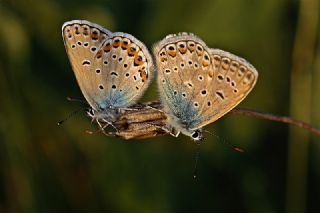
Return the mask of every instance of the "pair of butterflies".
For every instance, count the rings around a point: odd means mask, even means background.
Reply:
[[[245,60],[222,50],[209,48],[204,42],[193,34],[183,33],[169,35],[153,46],[153,57],[143,43],[130,34],[118,32],[111,32],[103,27],[85,20],[75,20],[64,23],[62,27],[62,34],[67,53],[78,83],[85,98],[91,107],[89,114],[99,125],[102,130],[116,121],[121,109],[129,107],[137,102],[148,86],[156,72],[161,101],[168,119],[168,124],[175,129],[176,137],[180,132],[190,137],[196,141],[203,139],[202,127],[213,122],[231,110],[244,99],[254,86],[257,80],[258,74],[255,68]]]

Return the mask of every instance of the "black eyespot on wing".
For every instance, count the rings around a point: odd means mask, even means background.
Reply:
[[[82,64],[83,65],[90,65],[92,63],[88,60],[84,60]]]
[[[216,92],[216,93],[220,98],[224,100],[225,98],[223,93],[219,91]]]

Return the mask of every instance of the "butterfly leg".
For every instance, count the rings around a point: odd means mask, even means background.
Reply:
[[[100,123],[98,119],[93,118],[91,122],[93,122],[95,120],[99,126],[99,129],[95,131],[86,130],[87,133],[90,134],[94,134],[100,132],[101,132],[105,133],[104,129],[110,124],[107,123],[103,125]]]
[[[164,126],[160,128],[169,134],[174,137],[178,137],[180,133],[180,131],[179,131],[174,128],[170,126],[171,127],[165,126]]]
[[[106,123],[104,124],[102,124],[97,118],[96,121],[98,123],[99,127],[99,129],[93,132],[93,131],[86,130],[88,131],[85,131],[89,134],[94,134],[100,132],[101,132],[106,135],[108,136],[112,136],[111,135],[105,132],[105,128],[110,125],[110,122],[103,121]]]
[[[110,125],[111,126],[118,132],[118,131],[117,127],[113,125],[113,123],[105,119],[103,119],[101,120],[105,123],[103,126],[97,118],[96,120],[101,130],[104,134],[107,134],[104,130],[106,127]]]

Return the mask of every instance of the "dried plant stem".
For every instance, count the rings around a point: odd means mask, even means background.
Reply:
[[[161,103],[159,101],[155,101],[135,105],[122,111],[121,115],[114,124],[118,131],[109,134],[112,135],[117,136],[127,140],[132,139],[152,138],[168,134],[175,130],[167,122],[167,118],[165,113],[163,112]],[[236,114],[256,117],[262,119],[285,123],[293,125],[306,130],[320,136],[320,129],[317,128],[307,123],[295,119],[287,116],[281,116],[249,109],[236,108],[232,110],[231,109],[230,114]]]
[[[287,116],[283,116],[275,115],[270,113],[260,112],[253,110],[241,108],[236,108],[229,112],[232,114],[236,114],[243,115],[252,116],[263,119],[268,120],[285,123],[293,125],[307,130],[315,134],[320,136],[320,129],[317,128],[309,124]]]

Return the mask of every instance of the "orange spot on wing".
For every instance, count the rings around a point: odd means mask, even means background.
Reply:
[[[221,57],[217,55],[214,55],[213,60],[214,58],[214,64],[216,65],[220,65],[221,61]]]
[[[116,48],[120,46],[121,43],[120,40],[117,40],[113,42],[112,46]]]
[[[104,48],[103,50],[106,52],[109,52],[110,51],[112,47],[110,43],[107,43]]]
[[[127,50],[129,56],[134,56],[137,52],[136,48],[134,47],[129,47]]]
[[[140,75],[143,81],[146,81],[148,78],[147,73],[143,70],[139,70]]]
[[[210,78],[213,78],[214,74],[213,70],[209,70],[208,74]]]
[[[162,62],[167,61],[167,57],[163,56],[160,56],[160,61]]]
[[[101,50],[97,53],[96,57],[99,58],[101,58],[103,55],[103,51]]]
[[[142,65],[144,62],[142,56],[141,56],[137,54],[136,53],[134,60],[135,65]]]
[[[99,36],[97,32],[95,31],[94,30],[91,34],[91,39],[96,40],[100,37]]]
[[[83,34],[87,36],[88,35],[89,35],[88,27],[87,26],[83,26]]]
[[[78,34],[76,35],[80,34],[79,27],[80,26],[75,26],[75,34]]]
[[[167,51],[170,56],[175,57],[176,55],[176,50],[169,50]]]
[[[190,52],[193,52],[195,49],[195,43],[193,42],[188,42],[187,45]]]
[[[183,46],[185,47],[179,47],[178,49],[181,54],[183,54],[187,52],[187,47]]]
[[[121,45],[122,49],[128,49],[129,44],[127,43],[129,42],[123,42],[125,41],[121,42]]]
[[[206,67],[209,66],[209,61],[207,60],[203,60],[202,63],[202,65]]]

